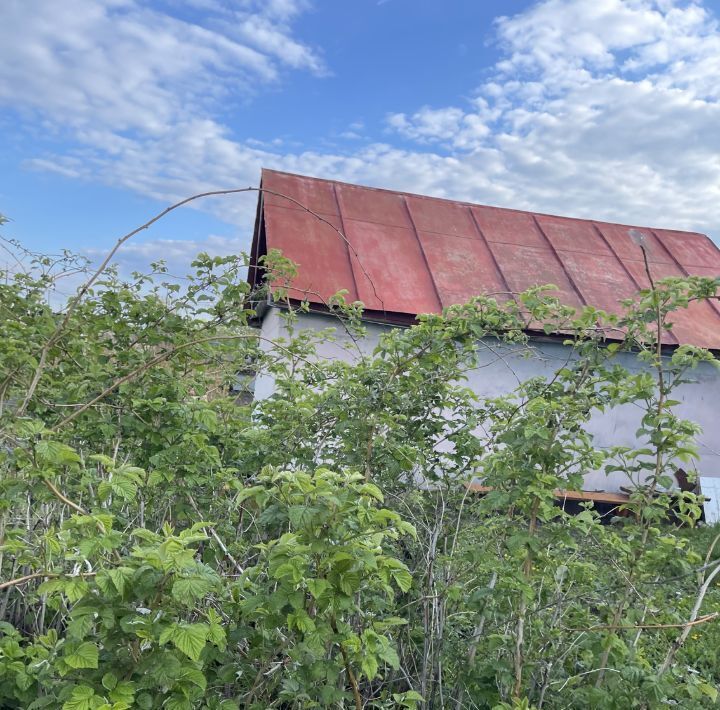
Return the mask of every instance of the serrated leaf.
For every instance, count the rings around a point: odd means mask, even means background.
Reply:
[[[70,602],[75,602],[84,597],[88,589],[88,583],[81,577],[72,577],[65,580],[65,582],[63,590],[65,594]]]
[[[310,579],[305,582],[308,590],[315,599],[318,599],[330,586],[327,580],[321,579]]]
[[[63,710],[92,710],[101,703],[101,699],[96,696],[93,688],[83,685],[74,688],[70,697],[62,706]]]
[[[381,646],[378,650],[378,656],[394,669],[399,669],[400,660],[396,650],[389,644]]]
[[[75,650],[63,657],[64,662],[70,667],[74,669],[98,669],[98,647],[94,644],[90,642],[84,642],[78,646]]]
[[[164,710],[192,710],[192,704],[185,698],[181,696],[177,695],[173,695],[164,702],[163,706]]]
[[[208,629],[208,640],[221,650],[224,650],[226,646],[226,633],[221,623],[221,618],[214,609],[210,608],[207,615],[209,620]]]
[[[408,522],[403,520],[399,520],[395,525],[398,531],[411,536],[413,539],[417,540],[417,532],[415,526]]]
[[[108,573],[118,593],[122,596],[124,592],[126,583],[130,580],[134,572],[132,568],[126,567],[116,567],[108,570]]]
[[[54,593],[64,591],[65,585],[65,580],[61,578],[55,579],[50,579],[40,584],[37,590],[39,594],[46,594],[50,595]]]
[[[142,693],[135,698],[135,706],[141,710],[151,710],[153,704],[153,700],[151,694],[144,692],[146,693]]]
[[[35,451],[39,459],[46,463],[57,465],[65,465],[71,463],[75,463],[81,460],[77,452],[69,446],[56,441],[48,440],[42,440],[36,443]]]
[[[120,681],[116,686],[109,694],[109,698],[112,702],[124,706],[126,709],[132,707],[135,693],[135,685],[130,681]]]
[[[343,573],[340,577],[338,586],[343,593],[349,596],[353,595],[359,588],[361,581],[360,574],[355,571]]]
[[[162,630],[158,639],[159,645],[163,645],[170,641],[175,631],[175,625],[171,625],[166,627]]]
[[[361,671],[370,681],[376,677],[378,669],[378,662],[376,657],[372,654],[367,653],[363,655],[361,662]]]
[[[402,592],[407,592],[412,585],[412,577],[407,568],[402,569],[395,569],[391,570],[392,575],[395,582]]]
[[[376,500],[382,503],[384,499],[383,495],[379,487],[372,483],[364,483],[360,489],[360,493],[366,494],[370,496]]]
[[[172,596],[176,599],[186,604],[192,604],[198,599],[206,595],[213,586],[207,579],[197,576],[176,579],[172,587]]]
[[[265,490],[265,487],[259,485],[246,488],[239,492],[237,496],[237,502],[240,503],[248,499]]]
[[[180,681],[186,681],[195,685],[202,690],[205,690],[207,685],[207,681],[204,675],[199,669],[189,668],[184,671],[180,677]]]
[[[176,625],[171,638],[172,643],[182,652],[194,661],[198,661],[202,651],[205,647],[208,635],[208,628],[206,624],[202,623],[191,624],[185,623],[181,623]]]

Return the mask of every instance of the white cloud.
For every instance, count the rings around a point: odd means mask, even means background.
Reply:
[[[497,34],[502,56],[471,100],[454,106],[422,107],[412,114],[390,113],[387,128],[405,139],[404,149],[383,143],[365,144],[349,141],[344,152],[290,151],[285,144],[236,139],[213,111],[217,101],[249,77],[261,82],[274,82],[283,67],[325,73],[320,55],[292,36],[292,21],[309,6],[296,0],[254,1],[186,0],[186,5],[203,9],[204,24],[193,24],[131,0],[68,0],[60,11],[52,0],[32,0],[42,21],[11,0],[0,8],[0,17],[11,41],[0,46],[0,100],[39,111],[50,127],[71,127],[78,147],[61,155],[40,155],[28,162],[38,168],[116,186],[169,201],[201,190],[256,185],[261,166],[436,195],[528,209],[673,227],[703,229],[720,237],[720,29],[712,13],[700,3],[681,0],[543,0],[517,16],[498,19]],[[245,237],[251,229],[255,197],[243,196],[214,201],[204,207],[243,227]],[[360,125],[349,131],[369,139],[367,128]],[[15,52],[22,69],[4,60]],[[216,89],[207,95],[208,75]]]
[[[407,138],[422,143],[438,143],[450,144],[459,149],[470,149],[480,146],[490,133],[490,129],[486,122],[490,115],[485,115],[479,110],[475,113],[468,113],[457,107],[434,109],[425,105],[410,118],[401,113],[389,114],[387,121],[389,126]],[[485,103],[477,100],[478,109],[485,108]]]
[[[114,262],[119,268],[120,274],[126,276],[135,271],[147,273],[150,263],[162,260],[167,268],[166,280],[178,280],[182,282],[188,274],[191,262],[199,253],[204,252],[212,256],[222,256],[241,253],[247,246],[246,240],[236,237],[211,235],[204,239],[190,240],[157,239],[138,242],[128,242],[118,253]],[[107,252],[104,248],[85,249],[82,253],[94,263],[100,262]]]
[[[163,135],[169,125],[192,116],[205,115],[223,98],[250,91],[253,83],[275,82],[283,65],[322,73],[322,61],[315,51],[292,38],[289,21],[305,4],[296,0],[277,0],[261,3],[219,3],[203,0],[204,9],[194,21],[172,11],[180,9],[191,10],[198,0],[187,3],[168,3],[169,10],[138,0],[5,0],[0,7],[0,25],[4,29],[0,48],[0,102],[21,109],[32,109],[56,127],[86,130],[137,131],[148,137]]]
[[[509,205],[585,216],[706,229],[720,237],[720,81],[720,30],[715,17],[699,3],[667,0],[545,0],[518,16],[499,18],[496,28],[505,56],[495,67],[495,76],[478,90],[475,107],[422,108],[413,115],[394,114],[388,124],[407,138],[444,145],[449,153],[465,163],[482,155],[495,156],[488,166],[494,185],[508,189]],[[469,141],[465,127],[472,118],[491,130]],[[477,197],[487,199],[481,187]]]

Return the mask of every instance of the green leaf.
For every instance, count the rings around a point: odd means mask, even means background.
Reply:
[[[391,570],[392,575],[395,582],[402,592],[407,592],[412,585],[412,577],[406,566],[402,569],[395,569]]]
[[[717,688],[713,685],[709,683],[705,682],[700,682],[698,687],[703,694],[710,698],[711,702],[715,703],[718,698],[718,692]]]
[[[404,534],[410,535],[413,539],[417,540],[417,532],[415,526],[408,522],[403,520],[399,520],[401,521],[396,522],[395,526],[397,530]]]
[[[118,473],[114,473],[109,480],[102,481],[98,486],[98,494],[101,499],[105,500],[112,494],[125,501],[134,499],[137,493],[138,487],[136,483],[128,476]]]
[[[412,690],[406,692],[393,694],[393,700],[401,707],[406,708],[409,710],[413,710],[417,707],[418,703],[423,701],[423,696],[416,691]]]
[[[113,468],[115,464],[114,460],[106,455],[100,454],[95,454],[88,457],[89,460],[95,461],[101,463],[104,467],[109,468]]]
[[[98,669],[98,647],[94,644],[90,642],[84,642],[78,646],[75,650],[70,653],[65,655],[63,659],[68,666],[75,669]]]
[[[109,699],[114,703],[120,704],[126,708],[132,707],[135,693],[135,685],[130,681],[120,681],[116,686],[109,694]]]
[[[400,660],[396,650],[388,642],[387,645],[384,644],[378,648],[377,652],[380,658],[383,660],[394,669],[398,669],[400,664]]]
[[[171,640],[176,647],[194,661],[198,661],[202,651],[205,647],[208,635],[208,626],[203,623],[199,623],[191,624],[182,622],[176,625],[172,635]]]
[[[134,573],[132,568],[121,566],[122,567],[113,568],[108,570],[108,574],[119,594],[122,596],[124,592],[126,583],[131,579]]]
[[[74,687],[70,697],[62,706],[63,710],[92,710],[102,703],[102,699],[96,696],[94,689],[88,686],[83,685]]]
[[[84,597],[88,590],[88,584],[82,577],[78,576],[76,577],[66,578],[65,581],[63,590],[65,594],[70,602],[75,602]]]
[[[164,710],[193,710],[192,704],[185,698],[181,696],[177,695],[173,695],[164,702],[163,706]]]
[[[208,627],[208,640],[221,650],[224,650],[226,646],[226,632],[222,625],[222,619],[218,613],[212,607],[208,611],[207,617],[209,622]]]
[[[197,576],[182,578],[176,579],[172,588],[172,596],[179,601],[189,605],[194,604],[194,602],[207,594],[212,589],[212,584],[205,578]]]
[[[354,571],[341,574],[338,586],[343,593],[349,596],[353,595],[359,588],[361,583],[361,578],[359,572]]]
[[[57,465],[65,465],[78,462],[82,459],[70,446],[51,440],[42,440],[36,443],[35,451],[39,459],[45,463]]]
[[[144,692],[139,695],[135,698],[135,706],[141,710],[151,710],[153,705],[153,701],[152,696],[148,693]]]
[[[361,663],[361,671],[370,681],[376,677],[378,669],[378,661],[374,654],[369,653],[365,653],[362,658]]]
[[[101,680],[102,684],[106,689],[111,690],[116,686],[118,681],[117,676],[110,672],[104,675]]]
[[[207,686],[207,681],[204,674],[199,669],[189,668],[184,671],[180,677],[180,681],[186,681],[198,687],[204,691]]]
[[[237,502],[240,503],[244,501],[249,498],[255,497],[259,493],[265,491],[265,487],[259,485],[246,488],[239,492],[237,496]]]
[[[359,492],[370,496],[376,500],[382,503],[384,499],[383,495],[379,487],[372,483],[369,482],[362,485]]]
[[[310,579],[306,581],[306,585],[308,590],[315,599],[318,599],[328,588],[330,586],[327,580],[321,579]]]

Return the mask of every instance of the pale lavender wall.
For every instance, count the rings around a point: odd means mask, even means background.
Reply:
[[[480,396],[495,396],[511,392],[520,382],[535,376],[551,376],[568,358],[568,349],[560,343],[552,341],[532,341],[529,355],[527,350],[505,345],[490,339],[484,342],[487,348],[480,367],[468,373],[468,385]],[[701,477],[720,477],[720,371],[708,364],[703,364],[690,374],[695,382],[680,387],[675,398],[682,402],[674,409],[679,416],[695,421],[702,426],[703,432],[699,438],[700,459],[693,464]],[[335,342],[324,342],[317,349],[321,357],[351,361],[357,357],[359,351],[371,353],[381,335],[389,326],[368,324],[367,338],[355,344],[332,317],[318,314],[301,314],[296,327],[318,331],[328,328],[335,329]],[[640,411],[635,405],[627,405],[593,417],[588,427],[598,447],[618,445],[636,446],[635,433],[639,426]],[[627,478],[621,473],[608,477],[603,471],[586,474],[585,490],[618,491],[620,487],[628,484]],[[266,313],[262,326],[262,335],[270,340],[286,336],[285,325],[278,308],[270,307]],[[267,397],[273,390],[273,380],[265,375],[257,378],[255,394],[257,398]],[[630,370],[640,370],[643,366],[631,353],[621,353],[618,362]],[[271,347],[265,342],[262,347]]]

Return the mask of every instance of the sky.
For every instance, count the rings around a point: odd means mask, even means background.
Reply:
[[[119,237],[174,201],[205,190],[258,186],[261,167],[475,202],[573,216],[702,231],[720,242],[720,0],[142,0],[1,0],[0,13],[0,213],[12,219],[1,232],[40,252],[68,248],[97,258]],[[184,268],[199,250],[221,255],[249,249],[257,197],[253,193],[203,202],[178,211],[126,245],[118,260],[135,269],[162,257],[173,271]]]

